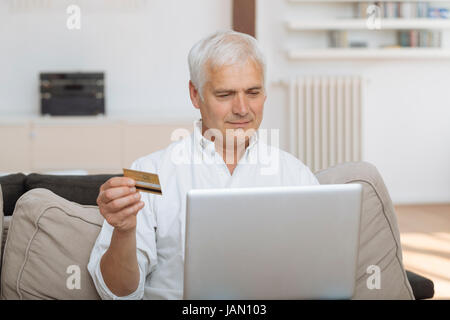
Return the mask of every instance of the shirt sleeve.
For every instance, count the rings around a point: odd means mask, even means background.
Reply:
[[[157,263],[156,238],[156,221],[151,199],[147,193],[141,193],[141,199],[145,205],[137,214],[136,238],[137,256],[140,276],[139,280],[139,284],[135,292],[128,295],[120,297],[111,292],[104,282],[100,267],[100,260],[109,247],[114,228],[105,220],[92,250],[87,268],[92,278],[97,291],[101,299],[110,300],[135,300],[143,298],[146,279],[154,269]],[[148,171],[148,168],[143,169],[138,160],[132,164],[131,169],[138,170]]]

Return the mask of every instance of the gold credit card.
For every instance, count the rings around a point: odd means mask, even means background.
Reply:
[[[140,191],[162,195],[162,192],[158,176],[159,175],[146,172],[132,170],[123,168],[124,177],[128,177],[134,179],[136,183],[135,188]]]

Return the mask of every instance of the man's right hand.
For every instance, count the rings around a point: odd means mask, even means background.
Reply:
[[[114,227],[116,231],[125,232],[135,230],[136,226],[136,215],[144,206],[144,202],[140,201],[140,193],[136,191],[135,182],[133,179],[125,177],[113,177],[108,180],[100,187],[100,191],[97,200],[100,212],[109,224]]]

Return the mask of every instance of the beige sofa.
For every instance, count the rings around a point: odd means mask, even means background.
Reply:
[[[89,259],[91,249],[101,228],[103,220],[96,206],[84,206],[64,199],[46,189],[38,188],[24,193],[17,202],[12,218],[2,219],[3,236],[7,237],[2,248],[1,299],[99,299],[86,267]],[[397,221],[391,200],[380,174],[374,166],[365,162],[343,164],[315,173],[321,184],[344,183],[360,183],[363,187],[363,207],[355,294],[353,299],[415,299],[402,262],[402,253]],[[368,287],[368,281],[372,275],[371,265],[377,266],[381,269],[380,288]]]

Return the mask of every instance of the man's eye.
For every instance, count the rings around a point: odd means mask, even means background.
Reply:
[[[218,97],[227,97],[231,95],[229,94],[220,94],[222,95],[218,95]]]
[[[261,92],[256,91],[258,92],[249,92],[250,95],[257,95]]]

